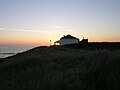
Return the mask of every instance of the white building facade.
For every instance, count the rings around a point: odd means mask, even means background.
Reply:
[[[61,39],[59,43],[60,43],[60,45],[73,44],[77,44],[78,42],[78,40],[76,39]]]
[[[62,47],[62,45],[75,44],[79,43],[79,39],[70,35],[67,35],[63,37],[58,41],[54,42],[54,45],[61,45]]]

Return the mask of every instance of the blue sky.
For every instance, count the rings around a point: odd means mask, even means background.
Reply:
[[[19,31],[27,31],[31,30],[36,31],[41,31],[39,32],[40,35],[43,33],[40,33],[42,30],[42,32],[47,31],[59,34],[59,38],[62,34],[72,33],[71,34],[75,35],[80,38],[84,36],[91,39],[89,40],[92,41],[120,41],[120,0],[0,0],[0,29],[0,34],[4,35],[4,40],[8,32],[14,33],[15,31],[13,30],[17,29]],[[26,37],[28,33],[29,32],[26,32]],[[3,37],[0,37],[1,40]]]

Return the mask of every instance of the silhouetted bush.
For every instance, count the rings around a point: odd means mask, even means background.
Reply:
[[[118,50],[108,50],[104,49],[94,50],[88,50],[60,47],[38,47],[22,53],[20,53],[12,57],[4,58],[5,62],[2,62],[0,66],[0,90],[119,90],[120,88],[120,61],[120,51]]]

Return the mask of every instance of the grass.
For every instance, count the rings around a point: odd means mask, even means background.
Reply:
[[[5,61],[0,64],[0,89],[3,90],[120,90],[120,51],[118,50],[90,50],[72,49],[68,48],[42,47],[38,47],[22,53],[20,53],[14,56],[6,58],[3,60]]]

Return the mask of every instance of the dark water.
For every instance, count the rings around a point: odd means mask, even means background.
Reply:
[[[14,55],[18,53],[26,51],[32,48],[37,47],[35,46],[26,46],[12,45],[0,45],[0,58],[3,58]]]

